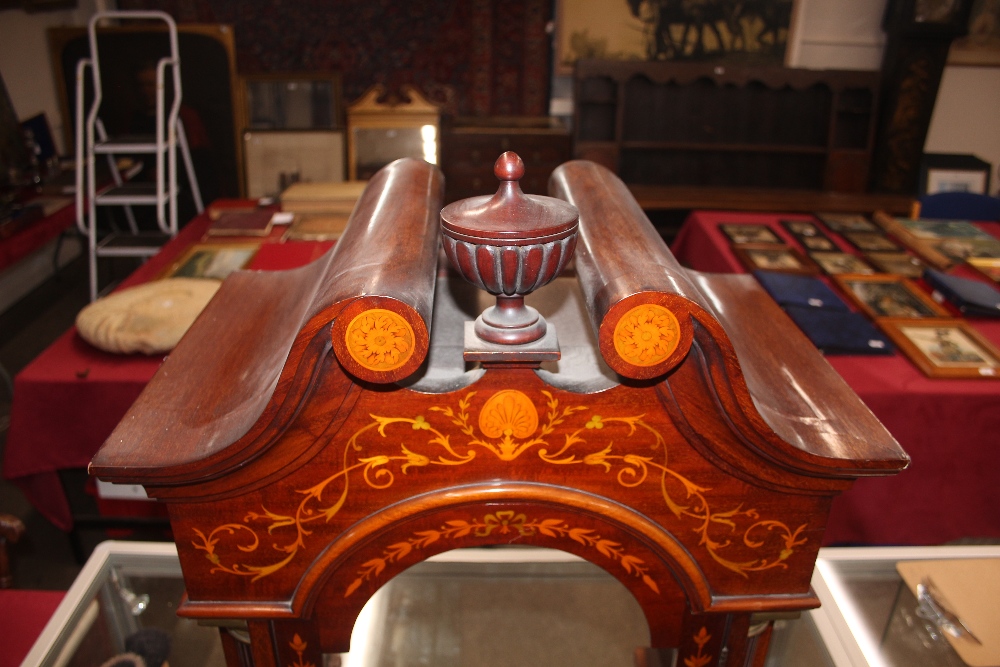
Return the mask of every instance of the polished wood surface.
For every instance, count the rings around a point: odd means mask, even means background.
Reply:
[[[572,369],[466,368],[455,335],[475,313],[477,298],[455,273],[438,264],[437,236],[429,224],[441,207],[435,168],[405,164],[373,179],[335,252],[296,272],[232,276],[95,458],[90,472],[109,481],[142,483],[150,496],[167,503],[189,596],[179,612],[191,618],[246,621],[252,646],[226,651],[232,665],[320,664],[321,653],[346,651],[355,619],[369,597],[397,573],[439,552],[467,546],[524,544],[566,550],[605,568],[633,594],[647,617],[653,647],[678,647],[683,658],[717,666],[749,652],[746,631],[750,613],[815,607],[810,579],[833,497],[861,475],[889,474],[906,466],[906,455],[786,317],[751,282],[691,274],[676,263],[617,177],[591,163],[571,163],[559,172],[557,192],[580,207],[579,292],[567,295],[567,341],[574,340]],[[365,302],[366,344],[389,360],[393,342],[422,326],[432,297],[434,326],[425,361],[397,384],[376,382],[357,375],[336,347],[350,303]],[[602,370],[616,355],[650,371],[637,378]],[[593,343],[569,335],[592,325],[603,340]],[[425,270],[436,283],[436,297],[425,291]],[[610,344],[604,344],[603,323],[612,323]]]

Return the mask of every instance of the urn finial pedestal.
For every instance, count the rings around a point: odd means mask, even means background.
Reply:
[[[466,342],[466,360],[533,361],[528,357],[541,355],[537,360],[558,359],[558,348],[552,328],[536,310],[524,303],[524,296],[552,281],[564,268],[575,250],[578,230],[578,213],[575,207],[562,200],[522,193],[518,180],[524,175],[524,163],[514,152],[507,152],[500,156],[494,165],[494,173],[501,182],[496,194],[457,201],[441,211],[441,222],[445,252],[455,269],[468,281],[496,297],[496,303],[481,314],[473,326],[475,340]]]

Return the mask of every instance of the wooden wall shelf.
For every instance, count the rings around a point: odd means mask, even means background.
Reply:
[[[735,187],[773,187],[787,189],[848,192],[865,192],[873,145],[879,81],[878,72],[791,69],[778,67],[741,67],[712,64],[582,60],[575,65],[575,157],[593,160],[617,172],[627,184]]]

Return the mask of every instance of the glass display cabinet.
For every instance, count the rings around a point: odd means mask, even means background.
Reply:
[[[565,552],[530,547],[460,549],[435,556],[394,578],[371,599],[353,628],[351,653],[324,655],[324,667],[547,665],[670,665],[671,655],[646,653],[650,635],[640,607],[623,586],[601,568]],[[963,665],[936,627],[917,613],[918,603],[895,570],[898,561],[952,558],[1000,558],[1000,545],[920,548],[843,548],[821,550],[812,583],[824,606],[796,617],[775,619],[767,666],[827,667]],[[172,636],[171,665],[205,667],[226,664],[217,628],[177,617],[174,612],[183,595],[183,580],[173,544],[109,541],[97,548],[24,662],[24,666],[98,665],[124,650],[126,637],[143,628],[157,628]],[[239,626],[222,629],[239,638],[245,633]]]

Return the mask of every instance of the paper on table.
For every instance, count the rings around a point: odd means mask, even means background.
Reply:
[[[972,667],[1000,667],[1000,605],[996,604],[1000,596],[1000,558],[987,559],[954,559],[927,561],[902,561],[897,564],[897,570],[916,598],[917,587],[925,577],[930,577],[947,601],[951,609],[980,640],[982,645],[966,637],[953,638],[946,633],[942,633],[964,662]]]

